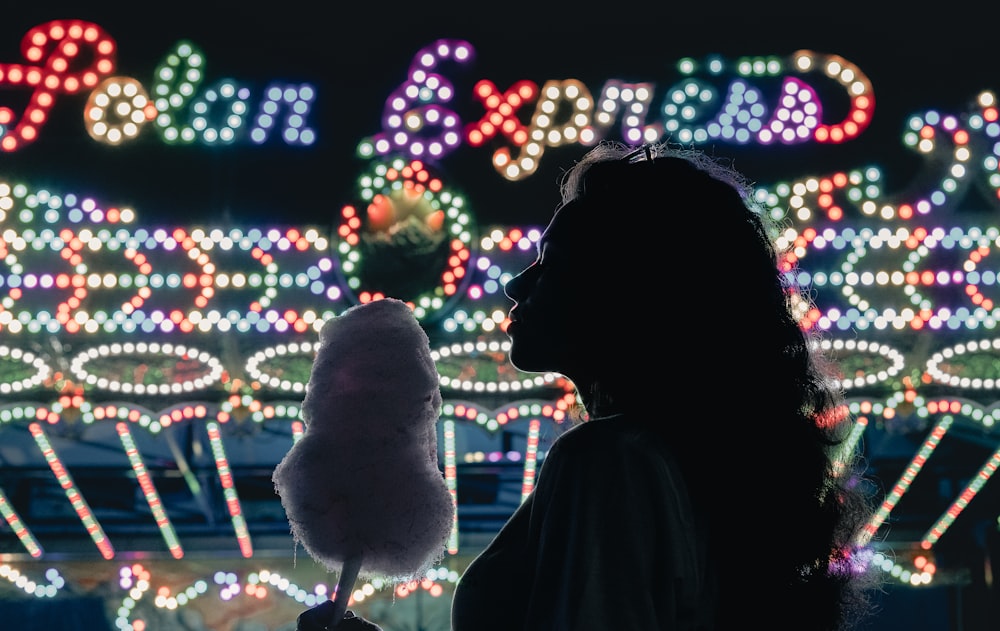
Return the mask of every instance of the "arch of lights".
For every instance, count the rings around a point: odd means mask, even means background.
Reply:
[[[184,556],[133,440],[134,432],[157,433],[175,423],[197,423],[210,442],[241,555],[254,555],[225,452],[226,434],[239,422],[282,426],[292,442],[303,432],[300,406],[321,322],[356,303],[396,294],[407,299],[433,338],[444,398],[440,436],[446,481],[455,495],[458,463],[505,459],[523,463],[523,498],[532,489],[542,424],[561,427],[574,404],[571,385],[557,375],[522,375],[505,364],[506,280],[532,260],[539,226],[477,226],[474,195],[463,192],[433,165],[463,147],[471,152],[503,137],[512,147],[495,150],[490,158],[497,173],[511,181],[531,176],[547,148],[569,143],[592,144],[617,132],[627,142],[651,142],[667,135],[686,143],[838,143],[863,134],[874,110],[874,90],[861,69],[838,56],[799,51],[790,56],[678,62],[679,79],[655,108],[656,83],[607,80],[596,98],[582,81],[517,82],[506,91],[483,79],[473,89],[486,114],[471,123],[449,108],[455,86],[436,66],[471,63],[474,48],[459,40],[438,40],[417,53],[404,83],[387,98],[382,131],[360,141],[357,150],[371,165],[358,179],[356,199],[342,205],[334,231],[310,227],[143,227],[135,210],[0,179],[0,375],[0,425],[26,425],[104,558],[117,556],[45,433],[59,424],[113,423],[171,555]],[[873,538],[941,441],[955,439],[949,430],[960,426],[996,441],[999,449],[983,462],[970,464],[970,483],[917,543],[921,552],[910,556],[876,554],[873,562],[904,584],[919,586],[934,582],[933,546],[1000,465],[1000,402],[990,401],[1000,381],[995,365],[998,274],[988,265],[1000,239],[994,217],[1000,195],[1000,117],[995,94],[984,90],[966,112],[925,111],[908,119],[902,144],[924,156],[926,169],[904,192],[883,191],[881,170],[874,164],[761,186],[758,200],[787,226],[776,238],[794,283],[811,287],[817,302],[801,313],[803,326],[824,330],[823,345],[840,360],[858,443],[869,424],[890,424],[902,417],[928,430],[927,439],[872,519],[865,537]],[[0,82],[33,90],[31,105],[20,118],[0,107],[0,151],[14,151],[37,139],[56,94],[91,90],[84,112],[85,129],[96,142],[124,145],[148,127],[166,143],[264,142],[283,111],[283,140],[306,146],[316,137],[307,123],[313,86],[273,83],[259,99],[255,118],[249,88],[231,80],[202,86],[204,57],[193,43],[179,42],[148,83],[114,75],[114,41],[98,26],[67,19],[32,28],[21,47],[29,64],[0,64]],[[151,601],[156,608],[175,609],[214,589],[223,600],[283,593],[307,604],[330,593],[325,585],[306,591],[267,569],[240,577],[224,571],[176,593],[161,589]],[[461,426],[494,433],[510,423],[527,423],[525,451],[458,454],[454,435]],[[409,260],[429,272],[420,283],[391,284],[379,252],[398,252],[415,241],[433,247]],[[122,624],[131,624],[152,582],[139,564],[122,567]],[[1,565],[0,575],[28,593],[52,597],[64,584],[56,569],[34,579],[10,565]],[[843,121],[824,121],[821,91],[806,80],[818,74],[842,90],[850,105]],[[44,558],[43,549],[0,488],[0,512],[31,558]],[[32,343],[45,337],[74,340],[68,371]],[[455,572],[442,569],[424,584],[396,586],[399,598],[420,588],[437,593]],[[71,71],[72,44],[94,47],[94,67]],[[261,341],[232,364],[230,335]],[[511,399],[496,409],[468,399],[479,394]],[[141,402],[194,397],[210,402],[176,401],[158,410]],[[975,189],[987,207],[969,209],[962,204]],[[353,596],[358,603],[380,586],[365,584]],[[457,553],[457,517],[448,552]],[[761,85],[778,84],[770,101]],[[404,228],[413,239],[392,240]]]

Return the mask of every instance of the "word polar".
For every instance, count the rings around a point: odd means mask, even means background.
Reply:
[[[470,42],[443,38],[418,51],[411,64],[407,80],[389,95],[382,115],[383,131],[359,143],[359,155],[370,157],[401,153],[414,157],[443,157],[460,146],[463,140],[476,148],[502,135],[521,152],[513,157],[509,147],[498,148],[491,157],[495,169],[510,181],[530,176],[537,168],[546,147],[574,143],[593,145],[607,136],[617,117],[621,115],[621,135],[629,143],[653,142],[666,135],[681,143],[703,143],[715,140],[742,143],[842,143],[859,135],[870,124],[875,102],[871,82],[856,65],[839,56],[800,50],[786,60],[775,57],[739,59],[724,99],[710,82],[689,75],[668,89],[654,121],[651,106],[656,86],[651,82],[628,83],[615,79],[607,80],[597,100],[578,79],[548,80],[541,88],[533,81],[521,80],[502,92],[489,80],[481,80],[474,86],[474,94],[487,111],[477,122],[464,125],[458,113],[445,107],[456,94],[452,81],[435,71],[442,62],[469,63],[475,52]],[[847,91],[849,109],[841,122],[823,123],[823,107],[816,90],[798,76],[784,76],[775,104],[770,110],[760,89],[748,82],[746,78],[774,78],[789,70],[804,75],[820,71]],[[720,58],[711,58],[702,66],[687,57],[677,67],[686,76],[703,70],[716,77],[728,70]],[[534,102],[535,108],[527,126],[518,115],[518,110]]]
[[[249,124],[251,89],[228,78],[202,88],[204,56],[193,43],[179,41],[154,73],[151,97],[141,82],[131,77],[114,75],[117,44],[99,25],[81,20],[53,20],[30,29],[22,39],[21,51],[28,64],[0,64],[0,86],[32,89],[27,107],[19,118],[10,107],[0,107],[0,152],[14,152],[38,139],[59,94],[74,94],[90,89],[83,116],[86,130],[95,141],[115,145],[134,139],[150,121],[164,142],[171,144],[228,144],[245,139],[258,145],[266,142],[275,132],[282,114],[280,137],[286,144],[303,146],[315,143],[317,134],[306,123],[317,93],[313,85],[271,82],[260,97],[256,113]]]

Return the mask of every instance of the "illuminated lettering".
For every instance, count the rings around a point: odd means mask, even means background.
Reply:
[[[12,63],[0,64],[0,85],[31,89],[32,93],[25,111],[18,118],[9,107],[0,107],[0,151],[13,152],[37,140],[40,130],[45,124],[58,94],[76,94],[82,90],[95,88],[101,79],[111,74],[115,66],[116,44],[105,31],[95,24],[79,20],[53,20],[30,29],[21,40],[21,50],[28,64]],[[91,58],[89,64],[81,68],[76,67],[85,50]]]
[[[315,90],[311,84],[290,84],[272,83],[264,90],[265,97],[260,103],[259,111],[255,119],[255,127],[248,133],[252,142],[259,144],[267,141],[274,129],[280,113],[285,110],[284,125],[282,136],[285,142],[290,145],[312,145],[316,139],[316,132],[306,124],[316,96]]]
[[[141,83],[128,77],[111,77],[103,81],[91,92],[84,109],[84,124],[89,135],[95,140],[112,145],[116,145],[136,137],[144,125],[156,115],[156,111]]]
[[[621,113],[621,134],[623,139],[630,144],[640,144],[644,142],[656,142],[663,134],[663,125],[659,123],[646,124],[647,117],[654,94],[655,84],[649,82],[635,83],[628,83],[613,79],[607,81],[603,87],[593,115],[593,126],[588,133],[593,137],[606,137],[610,128]]]
[[[441,106],[450,102],[455,95],[452,83],[445,77],[432,71],[443,61],[453,61],[459,64],[469,63],[473,54],[473,47],[465,41],[441,39],[419,51],[410,66],[407,80],[392,92],[386,102],[383,112],[383,131],[364,141],[359,150],[364,155],[382,155],[402,151],[416,158],[428,155],[439,159],[461,145],[461,118],[453,111]]]
[[[529,129],[528,140],[520,147],[521,151],[516,158],[512,157],[510,148],[502,147],[493,153],[493,164],[498,173],[511,180],[517,180],[532,174],[537,168],[546,146],[554,147],[573,142],[592,142],[592,139],[580,133],[591,127],[591,117],[594,101],[587,87],[578,80],[570,79],[562,81],[549,81],[542,88]]]
[[[250,112],[251,89],[232,80],[219,80],[209,87],[202,89],[204,56],[193,43],[181,41],[164,59],[157,71],[153,89],[156,114],[155,125],[162,139],[167,143],[188,144],[199,142],[206,144],[231,144],[246,138],[256,144],[265,143],[278,128],[282,139],[288,145],[308,146],[315,142],[317,133],[307,124],[316,90],[309,84],[289,84],[273,82],[265,89],[251,128],[246,125]],[[276,125],[280,119],[284,122],[283,128]]]
[[[83,111],[83,125],[92,139],[105,144],[120,145],[137,138],[149,121],[167,144],[231,144],[245,140],[259,145],[278,135],[286,145],[311,146],[317,139],[308,121],[316,95],[313,85],[271,81],[259,101],[257,114],[251,118],[251,88],[228,78],[203,88],[205,55],[192,43],[183,41],[177,43],[154,73],[151,96],[136,78],[114,75],[117,44],[99,25],[79,20],[54,20],[30,29],[22,40],[22,53],[29,63],[0,63],[0,86],[32,90],[28,105],[20,117],[9,107],[0,107],[0,151],[13,152],[37,140],[59,93],[72,95],[90,89]],[[90,60],[84,67],[80,59]]]
[[[525,144],[529,136],[528,130],[516,115],[517,111],[526,104],[534,101],[538,94],[538,85],[530,81],[519,81],[505,92],[501,94],[494,84],[487,80],[480,80],[474,88],[473,93],[484,105],[486,112],[480,120],[466,126],[466,138],[470,145],[477,147],[501,133],[517,146]]]

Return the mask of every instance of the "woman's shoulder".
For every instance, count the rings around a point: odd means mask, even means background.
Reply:
[[[566,430],[555,442],[554,449],[557,444],[561,450],[594,448],[608,450],[615,446],[660,452],[663,446],[655,431],[651,429],[648,423],[636,417],[622,414],[612,416],[600,417],[582,422]]]

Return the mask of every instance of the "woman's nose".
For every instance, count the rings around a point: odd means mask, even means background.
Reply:
[[[504,294],[511,300],[518,301],[518,296],[521,295],[521,291],[523,279],[526,273],[531,268],[529,267],[513,277],[504,285]]]
[[[516,301],[516,298],[512,295],[512,291],[517,288],[516,287],[517,280],[520,276],[515,276],[508,281],[505,285],[503,289],[504,293],[508,299]]]

